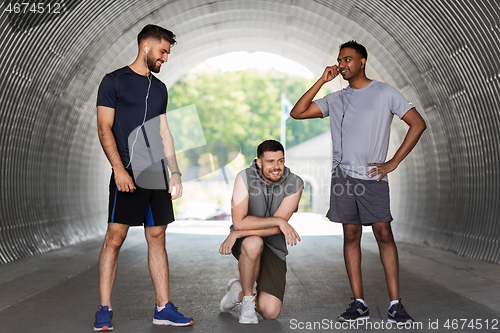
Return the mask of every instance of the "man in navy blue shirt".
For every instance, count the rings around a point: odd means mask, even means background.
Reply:
[[[144,226],[146,239],[148,244],[148,264],[156,296],[156,302],[153,324],[160,325],[184,326],[193,325],[193,319],[183,316],[170,301],[168,286],[169,281],[167,256],[165,244],[165,233],[167,225],[175,220],[171,200],[179,198],[182,194],[181,174],[177,165],[173,139],[167,123],[166,112],[168,96],[166,86],[150,72],[158,73],[163,63],[167,62],[171,47],[175,44],[175,35],[170,31],[155,25],[146,25],[138,35],[138,56],[132,64],[105,75],[98,90],[97,107],[98,133],[101,144],[113,170],[110,183],[108,226],[99,260],[99,277],[100,303],[94,326],[94,331],[112,330],[111,294],[117,271],[118,254],[130,226]],[[149,187],[138,181],[140,175],[144,174],[153,177],[156,183],[163,183],[163,188]],[[148,164],[145,155],[158,156],[158,150],[164,155],[160,162]],[[168,180],[167,165],[172,175]]]

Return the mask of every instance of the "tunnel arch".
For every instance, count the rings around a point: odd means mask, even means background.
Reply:
[[[415,104],[429,126],[418,146],[391,177],[391,194],[396,237],[412,242],[427,244],[496,263],[500,263],[499,188],[499,66],[500,10],[495,0],[450,2],[434,0],[418,1],[375,0],[339,1],[311,0],[243,1],[239,0],[89,1],[65,1],[61,14],[15,14],[2,11],[0,69],[2,81],[0,97],[0,186],[2,195],[0,211],[0,264],[78,242],[102,232],[107,208],[107,189],[109,166],[97,141],[95,105],[97,87],[104,74],[132,62],[136,54],[136,34],[147,23],[163,25],[177,34],[178,44],[172,50],[172,56],[159,76],[169,87],[196,64],[210,57],[232,51],[262,51],[279,54],[304,65],[317,75],[336,58],[338,44],[349,39],[355,39],[366,45],[369,52],[368,65],[370,77],[390,83]],[[403,138],[405,127],[395,121],[390,147],[395,147]]]

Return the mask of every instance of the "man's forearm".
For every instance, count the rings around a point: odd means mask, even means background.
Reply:
[[[247,215],[240,221],[233,221],[233,225],[235,230],[239,230],[243,231],[248,230],[256,230],[267,229],[275,227],[279,228],[280,224],[286,220],[280,217],[259,217]]]
[[[167,162],[168,168],[169,168],[171,172],[175,172],[180,170],[179,169],[176,158],[175,154],[171,156],[168,156],[167,158]]]
[[[169,168],[171,172],[178,171],[179,171],[179,169],[176,158],[175,152],[175,148],[173,138],[170,132],[167,132],[162,135],[162,141],[164,148],[164,153],[166,157],[168,168]]]
[[[297,117],[308,109],[312,102],[312,101],[322,87],[325,83],[322,78],[321,78],[316,81],[316,82],[297,102],[293,108],[290,114],[292,118],[296,118]]]
[[[425,123],[422,125],[414,126],[410,126],[410,127],[400,147],[395,154],[392,159],[395,162],[399,165],[406,156],[410,153],[417,143],[420,137],[426,128]]]
[[[279,227],[272,227],[270,228],[265,229],[245,230],[236,230],[233,232],[237,233],[237,238],[240,238],[248,236],[256,236],[265,237],[273,235],[278,234],[282,231]]]
[[[123,163],[119,154],[114,136],[111,129],[107,128],[98,128],[98,133],[101,145],[105,154],[109,161],[114,171],[125,171]]]

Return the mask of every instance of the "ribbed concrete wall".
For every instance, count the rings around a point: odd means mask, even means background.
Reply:
[[[97,86],[105,73],[131,62],[136,54],[136,34],[148,22],[162,25],[177,33],[179,43],[173,48],[171,58],[159,77],[170,86],[188,70],[208,57],[239,50],[274,52],[301,63],[319,75],[324,67],[336,59],[338,44],[353,37],[366,45],[369,51],[369,74],[394,86],[416,105],[426,120],[428,128],[418,147],[391,177],[395,229],[399,238],[452,250],[479,259],[500,262],[499,159],[499,57],[500,13],[498,1],[378,0],[337,1],[327,0],[226,1],[188,0],[154,1],[88,1],[67,1],[59,14],[8,13],[2,10],[0,24],[0,67],[1,79],[0,106],[0,263],[6,262],[77,242],[101,232],[105,226],[106,201],[109,167],[101,151],[96,133],[95,101]],[[396,147],[404,134],[404,126],[397,124],[393,130],[392,147]]]

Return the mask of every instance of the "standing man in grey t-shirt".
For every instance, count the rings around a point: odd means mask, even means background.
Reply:
[[[265,319],[275,319],[280,313],[285,289],[287,244],[295,246],[300,239],[298,234],[288,221],[293,213],[297,210],[302,192],[303,182],[301,178],[294,174],[285,166],[284,149],[280,142],[273,140],[266,140],[257,147],[257,157],[249,168],[243,170],[236,176],[232,199],[232,221],[231,232],[219,249],[220,254],[233,254],[238,260],[238,266],[240,277],[229,280],[226,293],[220,304],[220,311],[229,312],[236,304],[241,303],[239,322],[243,324],[258,324],[255,309]],[[257,295],[253,293],[254,283],[257,283]]]
[[[362,225],[371,225],[378,244],[381,260],[384,268],[390,300],[387,321],[400,324],[413,321],[402,305],[399,296],[399,267],[397,251],[390,223],[392,219],[389,203],[389,189],[386,175],[394,170],[411,151],[426,128],[426,124],[412,104],[393,88],[386,84],[368,79],[365,74],[367,55],[365,47],[353,40],[341,45],[336,65],[326,67],[322,76],[300,99],[291,112],[291,116],[296,119],[320,118],[330,116],[331,133],[333,146],[333,164],[331,185],[330,208],[326,216],[332,221],[343,223],[344,243],[344,259],[352,291],[354,295],[353,300],[348,309],[337,318],[341,321],[355,321],[369,318],[369,310],[364,299],[361,272],[361,253],[360,244],[362,232]],[[394,113],[409,125],[409,129],[401,145],[393,157],[386,161],[389,142],[390,126]],[[339,75],[349,82],[349,86],[313,102],[313,99],[323,85]]]

